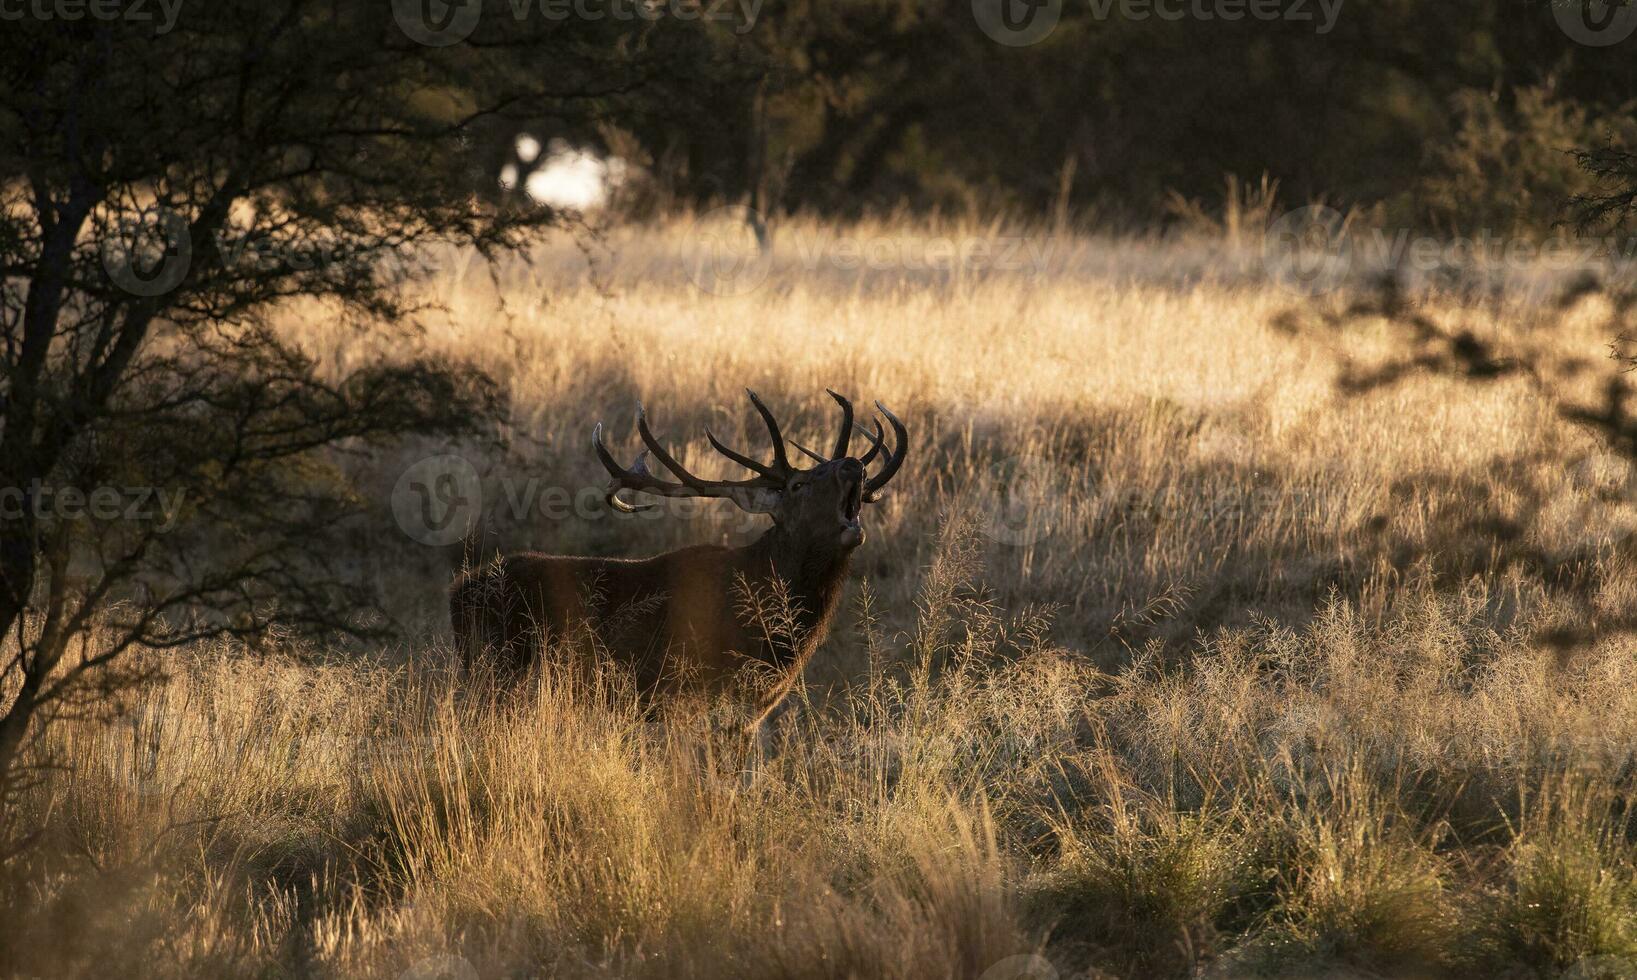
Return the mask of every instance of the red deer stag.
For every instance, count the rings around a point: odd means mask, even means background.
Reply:
[[[668,497],[724,498],[749,513],[770,515],[773,525],[747,547],[696,545],[640,560],[520,553],[502,557],[460,578],[451,589],[451,622],[469,667],[472,655],[487,648],[503,669],[522,670],[556,642],[589,632],[610,660],[630,670],[644,695],[730,689],[747,697],[752,731],[778,706],[825,635],[840,596],[849,556],[865,537],[860,520],[862,504],[875,502],[904,462],[909,437],[901,420],[877,401],[896,438],[890,450],[879,419],[871,430],[855,426],[871,445],[861,458],[848,455],[855,414],[849,400],[831,391],[842,412],[841,427],[828,459],[792,442],[817,465],[801,470],[790,463],[777,420],[754,392],[748,392],[771,437],[773,461],[766,465],[730,449],[706,429],[708,442],[725,457],[757,475],[745,480],[706,480],[693,475],[663,448],[638,406],[637,428],[646,449],[629,469],[619,465],[603,443],[600,422],[592,434],[592,448],[613,478],[605,500],[624,513],[649,508],[620,499],[621,491]],[[759,613],[765,597],[777,597],[785,622],[773,630]],[[645,465],[650,452],[679,482],[656,477]],[[866,469],[879,455],[881,461],[873,477]]]

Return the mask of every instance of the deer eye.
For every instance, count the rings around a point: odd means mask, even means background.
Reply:
[[[792,491],[796,493],[805,493],[808,489],[810,484],[807,482],[800,482],[792,485]]]

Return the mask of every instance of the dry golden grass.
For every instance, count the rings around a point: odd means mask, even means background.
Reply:
[[[801,432],[833,425],[825,387],[888,403],[911,425],[915,448],[888,501],[870,511],[848,610],[809,673],[806,702],[763,759],[747,761],[691,716],[644,717],[613,679],[590,690],[549,674],[511,700],[473,697],[441,671],[442,592],[456,555],[409,545],[384,521],[374,575],[415,639],[368,662],[304,649],[272,662],[201,648],[112,723],[61,723],[48,742],[66,768],[33,790],[25,813],[46,835],[0,882],[0,970],[9,975],[480,977],[537,976],[1033,977],[1099,975],[1627,975],[1637,972],[1637,861],[1624,815],[1637,736],[1636,646],[1616,624],[1637,590],[1626,548],[1629,470],[1519,377],[1481,385],[1425,374],[1351,395],[1337,388],[1339,365],[1376,365],[1401,349],[1391,323],[1365,316],[1344,329],[1288,329],[1341,307],[1261,280],[1253,257],[1216,243],[1031,237],[1023,268],[916,268],[937,240],[1006,242],[1004,228],[788,225],[763,283],[740,296],[708,295],[689,281],[700,252],[686,222],[542,244],[533,266],[490,271],[462,256],[421,287],[440,304],[420,343],[480,361],[513,393],[517,430],[510,456],[463,447],[486,476],[487,547],[637,554],[696,540],[744,541],[746,522],[708,509],[689,521],[540,520],[503,502],[523,476],[570,489],[601,484],[585,438],[597,418],[628,446],[638,399],[689,459],[710,470],[703,423],[740,444],[758,440],[739,388],[752,385]],[[1595,296],[1558,316],[1531,285],[1482,301],[1430,290],[1415,309],[1515,346],[1600,358],[1609,311]],[[291,308],[286,325],[330,358],[374,357],[313,308]],[[362,476],[384,502],[402,465],[436,449],[414,446]],[[837,238],[859,243],[877,268],[855,269]],[[1595,372],[1560,383],[1589,401]]]

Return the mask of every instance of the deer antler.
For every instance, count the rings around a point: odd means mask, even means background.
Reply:
[[[876,401],[875,406],[886,418],[894,431],[895,447],[886,457],[880,469],[875,476],[866,481],[864,488],[864,501],[872,503],[881,500],[880,492],[896,473],[902,465],[908,449],[909,439],[906,427],[895,415],[880,402]],[[873,456],[884,446],[884,436],[876,440],[869,456]]]
[[[638,405],[638,430],[646,448],[630,468],[623,467],[615,460],[603,442],[601,422],[595,426],[592,439],[594,452],[613,478],[604,499],[612,508],[629,513],[650,509],[653,505],[632,504],[618,498],[619,491],[626,490],[668,497],[725,498],[750,513],[769,513],[776,507],[778,492],[783,488],[784,479],[761,466],[723,447],[712,436],[711,443],[730,458],[758,472],[758,477],[748,480],[704,480],[691,473],[668,453],[653,434],[647,423],[645,411]],[[650,453],[682,482],[672,482],[655,476],[646,466],[646,458]]]
[[[850,436],[853,425],[854,410],[849,400],[832,390],[827,389],[827,393],[840,405],[843,415],[836,442],[829,458],[838,459],[846,457],[848,452]]]
[[[851,431],[854,426],[854,410],[850,400],[830,389],[825,390],[840,405],[843,414],[841,424],[833,450],[828,458],[822,456],[792,440],[791,444],[817,464],[822,464],[834,459],[844,458],[848,451]]]
[[[649,428],[644,408],[638,405],[637,429],[646,448],[629,469],[616,462],[603,442],[601,422],[593,431],[593,450],[613,478],[604,500],[613,508],[630,513],[653,507],[628,503],[617,496],[623,490],[669,497],[726,498],[750,513],[769,513],[777,507],[779,493],[796,470],[791,466],[777,419],[755,393],[747,388],[750,400],[767,427],[773,445],[773,463],[763,464],[725,445],[707,428],[705,433],[711,446],[729,460],[758,474],[750,480],[704,480],[691,473],[668,452]],[[830,459],[841,459],[847,454],[852,430],[856,428],[872,446],[859,461],[866,465],[883,453],[885,458],[877,474],[866,482],[863,492],[865,502],[879,501],[879,492],[901,467],[908,447],[908,432],[900,420],[878,400],[876,407],[894,429],[895,448],[886,451],[885,434],[879,419],[872,419],[874,433],[854,422],[854,409],[849,400],[832,390],[826,390],[842,409],[842,422]],[[681,482],[673,482],[653,475],[645,461],[650,454]],[[797,449],[820,465],[830,461],[794,441]]]
[[[755,408],[762,418],[769,432],[773,446],[774,458],[773,468],[787,475],[794,472],[787,457],[784,441],[776,419],[752,389],[746,388],[746,392]]]
[[[881,452],[884,438],[884,433],[879,419],[872,418],[872,423],[876,429],[873,435],[861,426],[856,426],[861,434],[871,443],[871,449],[860,459],[861,463],[867,465]]]
[[[800,451],[819,464],[844,457],[848,450],[851,432],[855,427],[872,446],[859,461],[867,466],[878,454],[887,453],[880,469],[864,486],[864,502],[876,502],[880,499],[880,491],[896,473],[903,463],[908,447],[907,429],[899,419],[879,401],[875,403],[877,410],[886,417],[895,432],[895,449],[885,451],[885,435],[879,419],[871,418],[875,429],[873,434],[862,426],[854,423],[854,411],[851,402],[832,390],[826,390],[838,403],[843,411],[842,425],[831,456],[828,460],[798,443],[791,442]]]

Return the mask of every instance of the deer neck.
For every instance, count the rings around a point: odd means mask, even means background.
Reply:
[[[807,638],[806,653],[821,641],[840,599],[850,554],[850,549],[820,547],[810,540],[775,525],[747,549],[761,577],[776,577],[783,582],[792,602],[799,607],[798,619]]]

